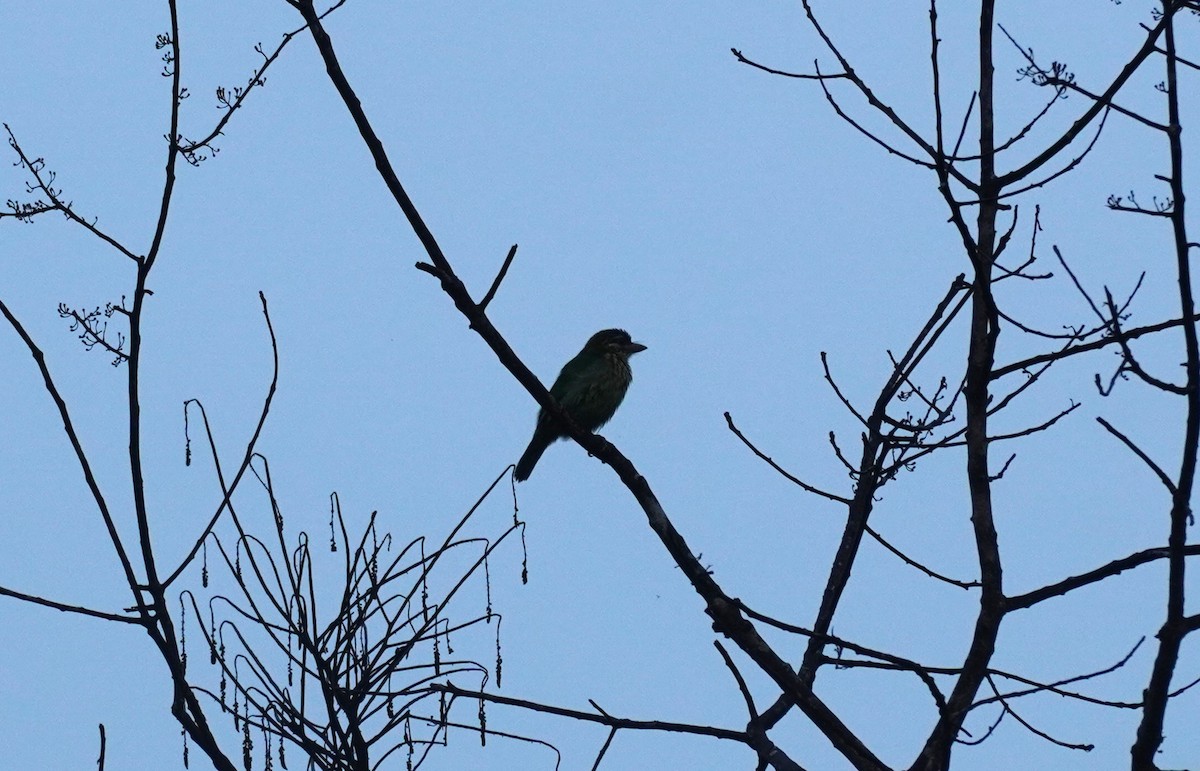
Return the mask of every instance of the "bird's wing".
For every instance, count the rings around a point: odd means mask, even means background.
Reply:
[[[580,401],[585,391],[593,365],[592,356],[581,352],[564,365],[550,390],[551,395],[565,408],[569,409]]]

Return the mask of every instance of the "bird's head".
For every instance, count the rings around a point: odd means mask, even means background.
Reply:
[[[615,354],[626,358],[636,353],[646,350],[647,346],[632,341],[629,333],[621,329],[606,329],[594,334],[585,345],[584,350],[600,354]]]

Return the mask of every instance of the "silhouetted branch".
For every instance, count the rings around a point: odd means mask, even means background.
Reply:
[[[1049,362],[1057,362],[1075,355],[1100,350],[1111,345],[1117,345],[1121,340],[1128,341],[1150,334],[1182,326],[1188,321],[1195,322],[1200,320],[1200,314],[1195,314],[1189,320],[1177,319],[1123,331],[1117,335],[1047,353],[1035,355],[1012,363],[994,368],[990,379],[995,380],[1006,375],[1026,370],[1031,367]]]
[[[2,587],[0,587],[0,596],[7,596],[18,600],[64,612],[73,613],[105,620],[137,625],[145,625],[145,621],[142,617],[125,615],[96,610],[82,606],[64,603]]]
[[[956,587],[967,589],[978,588],[980,584],[976,581],[964,581],[952,578],[933,570],[925,565],[910,557],[891,544],[872,528],[868,525],[865,531],[890,552],[899,558],[905,563],[930,577]]]
[[[670,520],[646,480],[623,454],[601,437],[583,432],[566,420],[567,433],[598,460],[612,467],[643,509],[650,526],[705,604],[716,630],[732,639],[799,707],[840,752],[863,769],[884,769],[884,765],[837,715],[802,682],[788,664],[767,644],[697,558]],[[354,120],[384,182],[428,254],[431,263],[418,268],[439,278],[441,286],[470,324],[471,328],[486,342],[509,372],[548,410],[555,407],[547,391],[513,351],[471,297],[463,282],[456,276],[442,250],[397,177],[384,148],[338,62],[331,42],[309,0],[294,0],[307,22],[332,82]]]
[[[1166,474],[1146,453],[1124,434],[1116,429],[1102,417],[1095,418],[1105,429],[1119,440],[1151,469],[1172,495],[1176,494],[1176,485]]]
[[[510,266],[516,253],[518,246],[517,244],[513,244],[506,257],[490,288],[479,305],[480,312],[483,312],[494,297]]]
[[[1087,751],[1094,749],[1094,744],[1075,744],[1056,739],[1047,733],[1037,728],[1017,713],[1008,702],[1006,698],[1000,695],[990,675],[986,679],[997,699],[1002,706],[1005,713],[1009,714],[1030,732],[1058,746],[1068,749]]]
[[[93,472],[90,460],[75,429],[68,407],[58,388],[46,362],[45,355],[6,304],[0,299],[0,312],[18,335],[33,358],[43,380],[43,388],[55,403],[67,437],[84,477],[85,482],[103,520],[110,540],[115,550],[127,583],[133,593],[141,618],[148,618],[149,609],[143,602],[143,597],[137,589],[140,583],[116,526],[103,493]]]
[[[1137,52],[1127,59],[1125,65],[1105,90],[1098,95],[1086,111],[1064,132],[1053,142],[1048,145],[1037,155],[1021,166],[997,177],[997,185],[1002,188],[1023,179],[1055,158],[1079,136],[1112,102],[1115,96],[1141,67],[1144,62],[1154,51],[1158,38],[1162,34],[1166,24],[1166,16],[1157,25],[1148,31],[1146,38]]]
[[[744,731],[668,721],[628,719],[614,716],[596,707],[597,712],[588,712],[544,704],[528,700],[510,697],[478,690],[463,689],[451,682],[429,684],[431,691],[544,713],[607,726],[616,729],[661,731],[705,736],[747,743],[748,738]]]
[[[1001,671],[993,671],[992,675],[1001,677],[1025,684],[1032,687],[1000,695],[993,684],[995,696],[981,699],[974,706],[982,706],[1001,699],[1013,699],[1041,693],[1052,693],[1056,695],[1096,705],[1120,708],[1140,708],[1141,703],[1118,702],[1098,699],[1077,692],[1065,690],[1063,686],[1094,679],[1121,669],[1129,662],[1145,640],[1144,636],[1118,661],[1105,668],[1059,680],[1052,683],[1040,683],[1025,677]]]
[[[7,203],[12,213],[0,212],[0,218],[12,216],[20,220],[30,221],[34,216],[52,211],[60,211],[71,221],[77,224],[128,258],[137,262],[142,259],[112,237],[98,228],[94,220],[90,222],[74,212],[71,202],[61,200],[61,190],[53,188],[54,172],[47,172],[48,178],[42,175],[46,162],[41,158],[30,159],[22,149],[8,123],[3,123],[4,128],[8,136],[8,143],[18,155],[19,166],[29,171],[34,179],[34,184],[29,187],[29,192],[39,192],[46,197],[47,201],[36,201],[31,204],[21,204],[10,199]]]
[[[770,74],[797,79],[814,80],[848,78],[847,73],[829,74],[818,74],[798,73],[775,69],[761,64],[745,57],[741,51],[735,48],[730,48],[731,52],[735,57],[737,61]]]
[[[770,457],[766,455],[743,434],[734,423],[729,412],[725,412],[724,416],[728,427],[753,453],[781,475],[806,491],[839,503],[848,504],[850,500],[834,494],[829,493],[806,483],[796,477],[781,467]]]
[[[1155,547],[1134,553],[1087,572],[1023,594],[1008,597],[1005,601],[1006,609],[1011,611],[1029,607],[1051,598],[1065,595],[1069,591],[1100,581],[1135,567],[1169,557],[1166,547]],[[1200,555],[1200,544],[1186,546],[1185,551],[1186,556]]]
[[[216,153],[211,146],[211,142],[221,135],[236,111],[242,107],[249,96],[257,87],[265,85],[265,72],[279,57],[287,45],[298,35],[306,31],[306,25],[284,34],[280,43],[269,55],[265,53],[261,44],[256,44],[254,49],[263,59],[261,65],[253,70],[245,86],[233,88],[231,99],[223,87],[217,89],[216,94],[219,105],[224,109],[224,114],[208,135],[198,141],[181,143],[180,151],[194,166],[198,160],[197,153],[205,147]],[[346,0],[338,0],[330,8],[320,14],[321,19],[326,17],[345,4]]]
[[[278,344],[271,321],[266,296],[259,291],[259,298],[272,352],[272,375],[257,423],[247,444],[241,461],[231,481],[226,485],[216,444],[203,405],[192,399],[184,403],[185,435],[187,430],[187,405],[194,402],[200,411],[222,498],[205,527],[188,552],[163,583],[167,588],[183,573],[199,551],[201,546],[213,529],[224,511],[230,507],[232,497],[250,466],[255,453],[255,448],[263,430],[277,389],[279,372]],[[190,464],[190,437],[186,456]]]
[[[244,521],[233,516],[235,536],[229,545],[215,532],[212,538],[236,587],[237,598],[218,594],[209,599],[207,615],[192,592],[183,592],[220,679],[220,689],[192,686],[233,714],[235,729],[241,722],[301,747],[308,756],[331,767],[376,767],[382,758],[404,746],[412,756],[423,742],[433,743],[449,721],[447,708],[441,699],[432,737],[414,737],[409,728],[399,740],[386,736],[415,719],[414,709],[436,695],[431,685],[459,673],[479,674],[486,683],[489,671],[476,661],[449,659],[451,635],[500,619],[492,609],[486,567],[489,556],[524,524],[516,521],[493,540],[460,536],[461,531],[505,476],[497,477],[430,555],[425,553],[425,537],[417,537],[391,558],[392,537],[377,532],[373,513],[361,535],[352,541],[339,510],[336,515],[344,564],[339,600],[328,619],[317,618],[318,592],[310,539],[305,532],[289,547],[267,464],[259,477],[269,501],[276,543],[273,547],[246,530]],[[449,621],[449,604],[469,580],[482,572],[487,601],[484,613],[460,622]],[[464,549],[475,554],[449,566],[449,581],[433,581],[447,572],[438,566]],[[227,687],[232,693],[232,705],[226,698]]]

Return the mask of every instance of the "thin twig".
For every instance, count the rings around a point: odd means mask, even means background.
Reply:
[[[1165,472],[1139,447],[1123,433],[1118,430],[1102,417],[1095,418],[1106,430],[1120,441],[1151,469],[1172,495],[1176,493],[1177,489],[1175,484]]]
[[[517,244],[513,244],[491,286],[479,304],[479,311],[483,312],[496,294],[515,256],[518,246]]]
[[[765,462],[781,475],[806,491],[835,502],[846,504],[850,503],[849,499],[825,491],[808,484],[793,475],[784,469],[770,457],[764,453],[746,437],[734,423],[729,412],[725,412],[724,416],[728,427],[756,456]]]

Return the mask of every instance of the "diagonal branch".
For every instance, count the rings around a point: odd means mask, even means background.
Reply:
[[[1006,611],[1012,611],[1027,608],[1054,597],[1063,596],[1071,591],[1103,580],[1128,570],[1154,561],[1168,558],[1169,554],[1167,547],[1158,547],[1143,550],[1113,561],[1090,571],[1080,574],[1023,594],[1005,598]],[[1200,544],[1192,544],[1185,547],[1184,552],[1186,556],[1200,556]]]
[[[0,596],[7,596],[25,602],[61,611],[112,621],[130,624],[142,625],[146,622],[143,618],[96,610],[82,606],[72,605],[9,589],[0,586]]]
[[[277,342],[271,321],[265,295],[260,291],[259,297],[265,322],[270,339],[272,354],[272,376],[255,429],[247,443],[242,461],[229,484],[225,483],[217,450],[206,416],[203,418],[210,449],[220,486],[223,492],[222,499],[216,510],[188,552],[163,583],[164,587],[170,586],[188,566],[198,553],[204,541],[212,531],[223,512],[230,506],[231,498],[248,469],[255,454],[255,448],[263,430],[277,389],[279,370],[279,359]]]
[[[715,630],[729,637],[792,699],[834,746],[859,768],[883,770],[885,766],[846,724],[798,678],[795,672],[766,642],[700,562],[670,520],[646,480],[622,453],[600,436],[589,434],[568,423],[569,435],[598,460],[614,470],[642,508],[650,526],[693,587],[704,600]],[[310,0],[294,0],[308,25],[331,81],[353,119],[381,177],[422,244],[432,264],[420,266],[422,270],[438,278],[443,290],[509,372],[546,408],[553,404],[547,391],[514,352],[479,307],[453,269],[399,179],[358,98],[342,70],[331,41]]]

